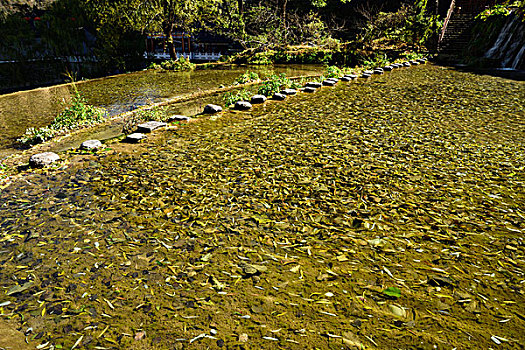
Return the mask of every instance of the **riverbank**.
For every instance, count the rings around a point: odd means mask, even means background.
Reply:
[[[0,226],[5,234],[0,241],[3,267],[0,284],[6,295],[0,300],[2,317],[26,333],[32,345],[162,349],[196,347],[371,348],[489,348],[498,344],[517,349],[525,340],[522,333],[525,319],[520,307],[523,303],[525,200],[523,190],[525,159],[523,125],[523,83],[423,65],[321,89],[313,94],[300,94],[281,102],[271,101],[244,112],[228,111],[201,121],[156,133],[138,145],[115,143],[99,154],[68,153],[56,167],[29,172],[0,194]]]

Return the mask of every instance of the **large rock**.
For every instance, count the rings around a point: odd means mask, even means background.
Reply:
[[[36,168],[40,168],[51,164],[59,160],[60,160],[60,158],[56,153],[50,152],[46,152],[37,154],[31,156],[29,162],[30,166]]]
[[[188,122],[191,121],[191,118],[187,116],[181,115],[173,115],[169,117],[168,118],[168,122],[184,121]]]
[[[251,97],[251,101],[249,101],[253,104],[260,104],[265,102],[266,100],[266,96],[262,95],[255,95]]]
[[[291,95],[295,95],[297,92],[297,90],[293,89],[285,89],[281,91],[280,92],[280,93],[288,96]]]
[[[88,141],[84,141],[80,146],[80,149],[94,151],[99,149],[102,148],[103,144],[98,140],[86,140]]]
[[[275,93],[272,97],[272,99],[281,101],[286,99],[286,95],[284,94],[279,93]]]
[[[248,110],[252,108],[252,104],[250,102],[244,101],[237,101],[234,106],[234,109],[237,110]]]
[[[137,125],[137,132],[142,133],[149,133],[159,128],[166,127],[168,123],[156,121],[150,121],[148,122]]]
[[[307,82],[305,86],[308,87],[316,88],[320,88],[322,87],[322,83],[318,82]]]
[[[204,114],[213,114],[221,112],[223,110],[221,106],[216,105],[212,104],[207,104],[209,105],[206,105],[203,111]]]
[[[125,140],[126,142],[133,143],[137,143],[146,138],[148,137],[145,134],[141,133],[133,133],[129,135],[128,134]]]

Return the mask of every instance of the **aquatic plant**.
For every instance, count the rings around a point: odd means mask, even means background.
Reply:
[[[278,75],[274,74],[267,78],[261,85],[258,90],[258,93],[262,95],[269,96],[275,93],[280,91],[281,89],[292,88],[296,88],[300,86],[285,76],[284,72]]]
[[[28,128],[22,137],[17,140],[19,142],[24,145],[29,146],[44,142],[59,134],[63,134],[64,132],[83,126],[89,126],[99,123],[104,120],[105,112],[102,108],[96,107],[88,104],[85,98],[77,91],[75,91],[70,105],[63,110],[54,120],[51,125],[39,128]]]
[[[236,102],[241,101],[248,101],[250,98],[250,92],[245,89],[243,89],[236,92],[228,92],[223,95],[223,100],[225,105],[228,106],[234,105]]]
[[[247,71],[247,72],[239,76],[235,81],[236,83],[241,84],[258,81],[260,78],[258,74],[254,72],[250,71]]]
[[[190,62],[190,60],[185,58],[183,56],[175,60],[169,60],[165,61],[160,64],[160,68],[167,70],[178,71],[186,71],[195,69],[196,65],[195,64]]]
[[[166,121],[168,117],[167,107],[163,107],[155,106],[156,107],[136,110],[132,115],[125,120],[122,130],[124,134],[129,134],[135,131],[136,125],[140,123],[153,120],[156,121]]]

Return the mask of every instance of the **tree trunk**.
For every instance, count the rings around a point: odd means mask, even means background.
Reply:
[[[237,3],[238,3],[238,7],[239,15],[242,17],[244,11],[243,0],[238,0]]]
[[[172,35],[173,28],[173,24],[167,24],[164,29],[165,38],[168,52],[170,56],[170,59],[175,60],[177,59]]]

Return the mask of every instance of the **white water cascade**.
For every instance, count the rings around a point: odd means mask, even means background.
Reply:
[[[499,34],[493,46],[485,53],[484,57],[500,62],[502,68],[525,69],[525,23],[521,21],[520,17],[513,12],[508,18],[505,24]]]

